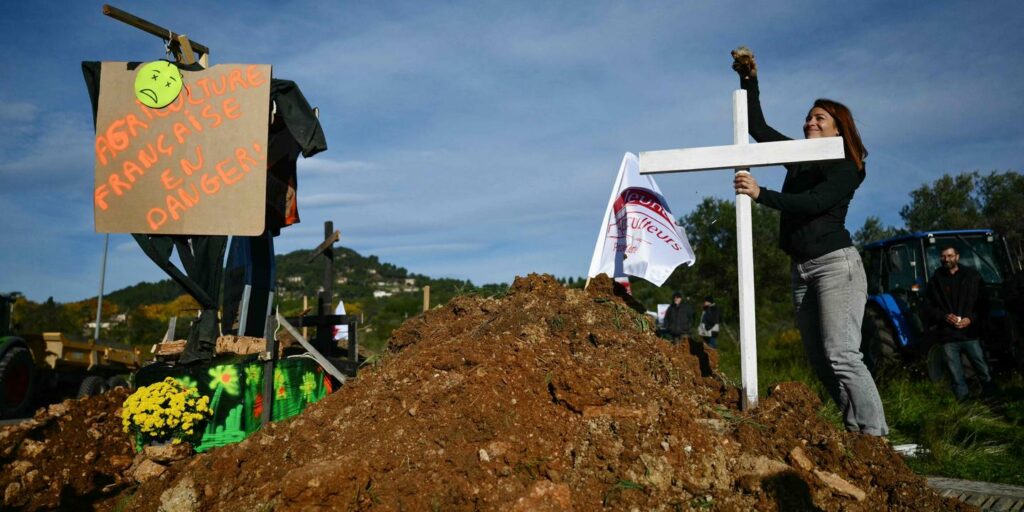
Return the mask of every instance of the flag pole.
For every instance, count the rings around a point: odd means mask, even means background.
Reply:
[[[96,322],[93,341],[98,342],[100,338],[101,314],[104,291],[105,271],[107,261],[109,238],[109,233],[106,233],[104,239],[104,248],[101,266],[101,270],[99,284],[99,290],[97,298],[97,305]]]

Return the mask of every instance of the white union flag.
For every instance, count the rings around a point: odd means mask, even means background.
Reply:
[[[660,287],[680,264],[694,264],[695,257],[683,228],[677,225],[664,197],[652,177],[640,175],[638,157],[631,153],[625,153],[601,227],[588,275],[590,278],[602,273],[614,278],[630,275],[642,278]]]

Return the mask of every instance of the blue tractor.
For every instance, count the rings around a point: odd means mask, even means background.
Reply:
[[[993,367],[1007,369],[1024,364],[1024,348],[1020,335],[1024,301],[1024,274],[1004,238],[993,230],[972,229],[908,233],[866,244],[861,250],[868,283],[868,298],[863,323],[862,351],[868,366],[876,377],[905,368],[908,362],[926,360],[929,377],[940,379],[944,373],[937,347],[933,346],[929,326],[922,314],[927,288],[934,272],[941,265],[939,255],[942,248],[952,245],[960,251],[960,264],[972,267],[982,275],[985,289],[979,305],[983,322],[982,344]]]

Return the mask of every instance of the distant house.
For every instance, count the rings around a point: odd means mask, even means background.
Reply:
[[[371,268],[367,270],[370,275],[376,275],[378,270]]]
[[[404,281],[405,286],[410,287],[415,286],[415,279],[413,278],[406,278]]]
[[[285,281],[289,283],[297,283],[301,284],[303,280],[301,276],[289,276],[285,278]]]
[[[337,283],[340,284],[347,284],[349,280],[348,277],[342,276],[337,278]]]
[[[106,321],[101,321],[99,326],[103,329],[108,329],[115,325],[121,324],[127,321],[127,314],[121,313],[122,314],[117,314],[110,318]],[[92,330],[96,329],[96,323],[97,322],[93,321],[86,324],[87,329]]]
[[[373,296],[374,298],[378,298],[389,297],[393,295],[393,293],[388,291],[381,290],[377,290],[373,292]]]

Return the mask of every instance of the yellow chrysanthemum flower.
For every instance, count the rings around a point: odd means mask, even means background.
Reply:
[[[196,423],[204,421],[212,415],[208,406],[210,397],[200,396],[196,388],[169,377],[162,381],[141,387],[126,399],[122,406],[122,427],[125,432],[141,436],[143,440],[170,439],[174,442],[180,442],[182,437],[194,435]]]

